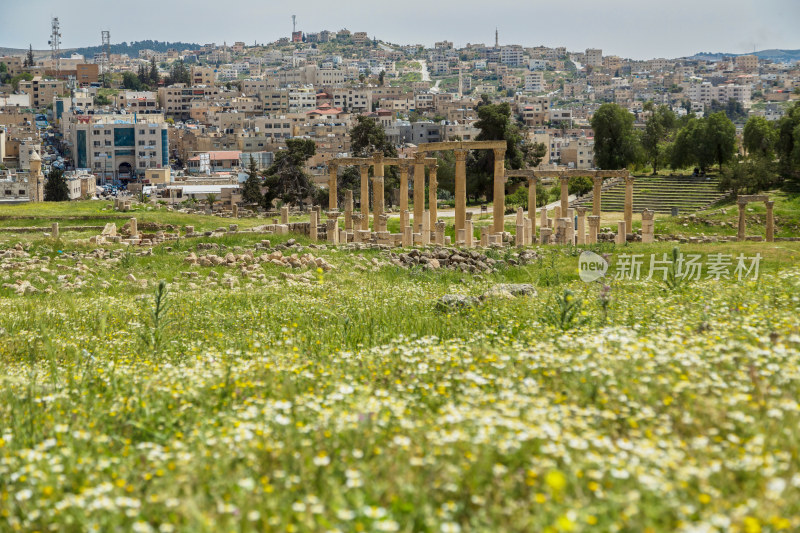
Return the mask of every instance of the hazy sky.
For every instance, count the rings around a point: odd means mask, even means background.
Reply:
[[[0,46],[22,48],[31,43],[36,50],[48,48],[51,16],[59,16],[62,29],[62,48],[100,45],[102,29],[110,30],[112,43],[148,39],[204,43],[269,42],[291,34],[291,14],[297,15],[299,31],[315,32],[323,29],[365,31],[372,37],[401,44],[420,43],[431,47],[434,41],[451,40],[457,47],[469,42],[491,44],[497,26],[501,44],[564,46],[573,51],[594,47],[602,48],[605,53],[640,59],[659,57],[680,57],[702,51],[740,53],[771,48],[800,49],[800,0],[439,0],[387,2],[385,6],[374,0],[317,1],[232,0],[0,0]]]

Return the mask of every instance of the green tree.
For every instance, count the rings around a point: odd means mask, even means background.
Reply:
[[[64,176],[63,171],[58,169],[53,169],[48,175],[44,185],[44,200],[53,202],[68,201],[69,199],[69,191],[66,179]]]
[[[757,154],[740,161],[735,161],[725,166],[721,174],[719,185],[721,191],[732,191],[733,195],[744,194],[755,194],[761,191],[770,189],[779,182],[776,165],[772,159]]]
[[[524,164],[524,154],[521,148],[522,138],[519,128],[512,119],[510,105],[506,103],[493,104],[489,103],[481,103],[477,109],[478,119],[473,126],[481,130],[474,138],[478,141],[506,141],[505,165],[513,169],[520,169]],[[472,152],[467,162],[467,195],[476,198],[484,194],[490,200],[493,196],[494,152],[487,150],[482,150],[478,152]]]
[[[154,56],[151,60],[149,72],[149,80],[150,84],[155,87],[159,84],[160,78],[157,65]]]
[[[33,67],[35,64],[34,56],[33,55],[32,44],[29,45],[29,50],[23,63],[24,68],[25,67]]]
[[[124,72],[122,80],[122,88],[135,91],[139,91],[143,89],[143,84],[139,77],[131,72]]]
[[[792,107],[787,110],[785,114],[778,123],[778,134],[776,147],[776,151],[779,158],[779,171],[782,176],[787,179],[787,184],[794,190],[800,189],[800,102],[796,102]]]
[[[179,59],[173,63],[168,80],[168,84],[182,83],[190,86],[190,73],[182,59]]]
[[[521,148],[523,155],[523,160],[526,167],[538,167],[547,154],[548,148],[546,144],[542,143],[531,143],[527,141],[523,141]]]
[[[267,189],[264,195],[264,206],[269,209],[275,199],[281,199],[284,203],[291,204],[302,203],[305,198],[313,195],[315,187],[303,168],[305,162],[315,154],[316,146],[312,139],[287,139],[286,144],[288,149],[277,152],[273,164],[267,169],[265,182]]]
[[[749,154],[760,155],[764,157],[768,157],[774,155],[775,146],[777,139],[777,132],[770,122],[763,117],[753,116],[747,122],[743,131],[743,145]]]
[[[664,162],[666,152],[669,140],[674,133],[677,126],[677,118],[670,108],[665,105],[654,108],[651,102],[648,102],[652,114],[647,120],[644,131],[641,137],[641,142],[644,153],[647,160],[653,167],[653,174],[657,173],[659,168]]]
[[[701,119],[693,117],[686,124],[677,134],[670,155],[672,168],[682,168],[693,164],[698,166],[704,172],[716,162],[720,167],[732,159],[736,151],[735,125],[727,118],[723,112],[718,112]]]
[[[16,92],[19,88],[19,84],[21,80],[30,81],[33,79],[33,75],[27,71],[22,73],[18,74],[11,78],[10,83]]]
[[[633,128],[634,116],[626,109],[616,104],[608,103],[600,106],[592,117],[591,124],[595,137],[595,143],[594,148],[596,165],[602,169],[623,169],[636,160],[638,146],[638,140]]]
[[[354,157],[372,157],[375,152],[380,152],[386,157],[397,157],[397,150],[387,137],[383,128],[374,118],[358,115],[356,119],[356,123],[349,132],[351,140],[351,150]],[[391,191],[399,187],[399,176],[396,166],[386,168],[384,175],[385,202],[391,206]],[[351,174],[344,173],[339,179],[352,178]],[[345,183],[341,184],[346,187]]]
[[[261,190],[261,180],[259,176],[258,169],[254,158],[250,157],[248,168],[248,177],[244,184],[242,192],[242,196],[245,203],[260,205],[264,199]]]

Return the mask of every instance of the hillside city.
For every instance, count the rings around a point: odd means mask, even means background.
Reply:
[[[760,35],[759,25],[769,25],[770,45],[793,43],[780,31],[800,8],[795,0],[771,0],[732,10],[724,0],[570,2],[570,33],[539,13],[545,5],[485,6],[436,4],[401,6],[421,27],[411,29],[377,5],[346,4],[349,25],[361,19],[425,35],[426,23],[452,31],[421,44],[387,42],[365,31],[305,31],[294,18],[275,42],[113,41],[112,30],[65,38],[109,19],[143,36],[236,31],[237,38],[266,33],[277,6],[255,0],[224,6],[199,1],[122,4],[92,0],[41,0],[0,6],[0,38],[44,42],[26,25],[48,7],[65,14],[50,19],[49,50],[0,47],[0,532],[541,533],[781,533],[800,529],[800,52],[731,45]],[[509,27],[554,31],[587,49],[507,44],[500,26],[461,48],[446,40],[494,10]],[[643,60],[610,55],[616,37],[632,49],[684,52],[709,41],[728,51]],[[329,22],[337,6],[306,10]],[[695,23],[673,29],[667,12]],[[654,35],[649,43],[631,37],[634,28]],[[63,41],[97,46],[62,48]]]
[[[716,60],[686,58],[637,61],[604,54],[599,47],[583,51],[500,43],[499,31],[491,44],[475,43],[456,49],[452,42],[404,45],[381,42],[362,31],[297,32],[268,44],[206,44],[195,49],[140,50],[134,55],[108,52],[108,46],[88,57],[76,54],[30,53],[0,58],[0,154],[4,166],[0,201],[36,201],[36,191],[27,185],[32,153],[42,156],[45,175],[53,168],[67,171],[71,199],[145,188],[154,196],[203,200],[205,190],[241,202],[239,186],[252,160],[259,171],[267,171],[289,138],[313,140],[315,151],[302,164],[313,185],[327,187],[327,162],[353,153],[351,131],[359,116],[374,119],[400,157],[408,157],[419,143],[477,139],[481,134],[479,109],[484,103],[508,104],[508,115],[522,142],[538,147],[536,169],[598,169],[592,118],[603,103],[613,103],[632,114],[634,131],[647,136],[648,148],[620,162],[640,169],[670,165],[668,154],[659,152],[659,146],[675,140],[679,122],[723,112],[735,125],[736,153],[747,152],[741,148],[745,123],[755,117],[776,125],[800,95],[800,68],[797,63],[775,62],[752,55],[724,56]],[[668,120],[653,139],[647,126]],[[486,192],[470,185],[470,196],[481,197]],[[309,184],[306,199],[314,203],[313,186]],[[680,163],[703,165],[689,157]],[[729,148],[725,163],[735,154]]]

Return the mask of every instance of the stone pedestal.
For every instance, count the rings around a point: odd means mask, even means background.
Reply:
[[[288,224],[289,222],[289,207],[287,206],[283,206],[285,207],[281,207],[281,216],[280,223],[283,224]]]
[[[239,211],[238,204],[234,203],[232,205],[232,214],[233,218],[238,218],[239,216]]]
[[[312,241],[316,242],[318,239],[318,220],[316,211],[312,209],[310,213],[310,217],[309,236]]]
[[[616,238],[616,244],[621,245],[626,244],[626,225],[625,221],[619,221],[618,224],[618,230]]]
[[[524,224],[517,224],[516,227],[515,239],[515,243],[517,247],[523,247],[525,244],[525,228]]]
[[[402,246],[405,248],[413,246],[413,237],[412,230],[411,226],[404,226],[402,229]]]
[[[487,247],[489,243],[488,236],[488,228],[484,226],[480,226],[480,246],[485,247]]]
[[[551,239],[552,229],[546,227],[542,227],[539,231],[540,237],[540,244],[545,245],[550,244]]]
[[[586,244],[586,237],[585,220],[586,208],[580,207],[577,210],[578,219],[577,230],[577,244],[582,245]]]
[[[431,232],[430,227],[430,222],[429,217],[427,217],[425,212],[423,211],[421,219],[422,220],[421,229],[421,240],[423,245],[429,245],[430,243]]]
[[[339,244],[339,237],[338,220],[335,218],[330,218],[326,221],[327,241],[332,244]]]
[[[568,218],[556,218],[555,221],[555,243],[559,245],[563,245],[567,243],[567,227],[570,222]]]
[[[575,243],[575,216],[574,209],[568,208],[566,211],[566,217],[569,221],[567,225],[566,232],[566,240],[567,244],[574,245]]]
[[[737,203],[738,207],[738,226],[737,241],[744,241],[746,237],[746,208],[747,202],[740,201]]]
[[[588,217],[589,230],[589,234],[587,244],[596,244],[597,240],[600,223],[600,215],[593,215]]]
[[[654,243],[654,216],[655,212],[646,208],[642,213],[642,243]]]
[[[774,201],[765,201],[766,213],[766,242],[774,242],[774,217],[773,213]]]
[[[377,219],[376,225],[377,227],[375,231],[378,232],[386,232],[387,230],[388,215],[384,214],[381,214]]]
[[[465,246],[469,248],[474,247],[474,224],[471,218],[471,214],[468,214],[468,217],[465,223],[466,227],[465,228]]]
[[[435,244],[440,245],[445,245],[445,236],[446,222],[440,220],[435,223]]]
[[[466,229],[459,229],[461,230],[457,230],[456,240],[456,244],[461,246],[465,246],[466,244]]]

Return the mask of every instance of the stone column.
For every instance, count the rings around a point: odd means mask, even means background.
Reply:
[[[531,222],[531,233],[535,234],[536,223],[535,219],[536,213],[536,195],[537,177],[529,177],[528,180],[528,217]]]
[[[455,159],[455,224],[456,234],[458,229],[464,229],[465,225],[466,201],[466,158],[469,151],[465,149],[454,149]]]
[[[493,233],[503,233],[504,229],[505,193],[505,170],[504,166],[505,154],[505,149],[494,149],[494,184],[493,207]]]
[[[440,245],[444,245],[445,239],[445,234],[446,224],[443,220],[438,220],[435,224],[435,244]]]
[[[418,228],[422,222],[422,218],[424,211],[424,206],[425,200],[424,196],[425,184],[425,165],[424,161],[426,153],[417,151],[414,155],[415,159],[414,166],[413,198],[414,202],[414,227]]]
[[[569,220],[566,228],[566,243],[571,245],[575,245],[575,213],[573,208],[569,208],[566,213],[565,218]]]
[[[402,247],[406,248],[413,246],[413,237],[412,230],[411,226],[406,226],[402,228]]]
[[[401,210],[400,215],[400,224],[401,230],[406,227],[410,225],[410,221],[409,219],[410,215],[408,210],[407,209],[405,210]]]
[[[373,210],[374,226],[377,227],[378,223],[378,218],[384,213],[384,172],[383,153],[375,153],[374,158],[373,197]]]
[[[485,247],[489,246],[488,245],[488,228],[485,226],[481,226],[480,229],[480,246]]]
[[[361,222],[360,230],[369,230],[369,165],[362,165],[360,168],[360,175],[361,181],[360,185],[361,205],[360,211],[364,215]]]
[[[553,210],[554,212],[553,219],[556,220],[562,218],[562,211],[560,206],[554,206]],[[564,217],[566,214],[566,212],[564,212]]]
[[[465,246],[470,248],[474,246],[474,223],[472,220],[472,214],[468,213],[466,216],[465,225]]]
[[[317,212],[312,209],[310,213],[309,234],[310,240],[317,241],[318,237],[318,223]]]
[[[438,220],[437,196],[438,192],[437,171],[439,165],[434,165],[430,168],[428,182],[429,180],[429,208],[431,227],[434,227]]]
[[[329,172],[329,178],[328,182],[329,186],[329,204],[328,208],[331,210],[338,209],[338,195],[337,172],[338,168],[336,163],[330,161],[328,166]]]
[[[288,224],[289,222],[289,207],[287,206],[283,206],[285,207],[281,207],[281,224]]]
[[[625,245],[627,240],[626,237],[627,233],[626,232],[626,225],[625,221],[618,221],[618,230],[616,238],[616,244],[621,245]]]
[[[345,231],[353,231],[353,223],[352,219],[354,202],[353,197],[353,191],[349,189],[345,191]]]
[[[515,225],[522,225],[524,220],[524,211],[522,207],[518,207],[516,215],[516,218]]]
[[[593,179],[593,200],[592,215],[596,216],[600,216],[601,212],[601,198],[602,190],[603,178],[599,176],[595,176]]]
[[[398,165],[399,169],[400,177],[399,204],[399,208],[401,212],[408,210],[408,173],[409,167],[405,164]]]
[[[232,214],[233,218],[238,218],[239,215],[238,210],[238,204],[234,203],[232,205]]]
[[[593,215],[588,217],[589,230],[589,234],[587,244],[596,244],[597,240],[600,222],[600,215]]]
[[[654,216],[655,212],[646,208],[642,213],[642,228],[641,243],[652,243],[654,240]]]
[[[526,245],[532,245],[535,238],[535,220],[529,218],[524,222],[526,222],[525,235],[525,241]]]
[[[578,207],[577,210],[578,217],[577,234],[577,244],[580,245],[586,244],[585,216],[586,212],[586,208],[582,207]]]
[[[624,216],[626,227],[626,231],[632,232],[632,221],[633,199],[633,186],[634,180],[633,176],[625,176],[625,193]]]
[[[540,215],[541,215],[540,225],[543,229],[549,226],[548,222],[547,211],[545,207],[542,208]]]
[[[425,217],[426,213],[423,211],[422,218],[420,233],[421,233],[421,239],[422,245],[430,245],[430,240],[431,234],[430,221],[429,217]]]
[[[517,247],[523,247],[525,244],[525,228],[524,224],[517,224],[516,226],[515,239],[515,243]]]
[[[561,191],[560,202],[561,211],[566,217],[567,210],[569,207],[569,192],[568,194],[569,176],[561,176],[560,179]]]
[[[354,236],[356,235],[362,226],[362,221],[363,217],[368,216],[360,213],[353,213],[352,216],[353,230]]]
[[[138,236],[138,225],[137,220],[135,217],[130,219],[130,234],[131,238],[137,238]]]
[[[738,228],[737,241],[744,241],[746,237],[746,211],[747,201],[740,200],[737,202],[738,206]]]
[[[765,201],[766,213],[766,234],[765,238],[767,242],[774,242],[774,217],[773,213],[774,201]]]
[[[54,239],[58,239],[59,237],[59,222],[55,222],[51,224],[51,235]]]

